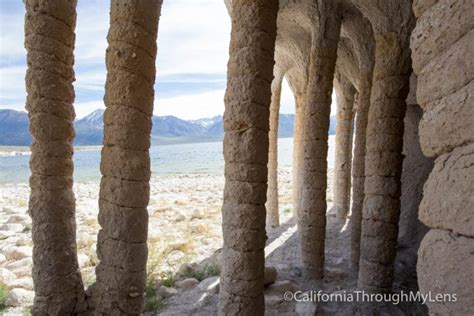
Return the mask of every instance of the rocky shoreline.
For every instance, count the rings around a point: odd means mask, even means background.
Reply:
[[[184,281],[191,278],[198,281],[219,275],[219,268],[216,256],[222,246],[221,211],[224,177],[222,173],[166,175],[153,177],[150,183],[151,195],[149,207],[149,227],[148,246],[149,250],[148,271],[151,295],[156,295],[156,304],[151,300],[149,307],[154,308],[162,305],[166,299],[195,281]],[[20,184],[0,184],[0,281],[3,285],[6,297],[7,313],[17,314],[32,304],[34,294],[31,276],[32,261],[31,220],[27,212],[29,193],[28,183]],[[78,258],[82,276],[86,287],[95,281],[94,269],[97,263],[96,248],[97,233],[100,228],[97,221],[99,182],[94,182],[75,183]],[[279,171],[280,212],[283,219],[291,216],[291,169],[287,168]],[[171,285],[167,287],[162,284]]]

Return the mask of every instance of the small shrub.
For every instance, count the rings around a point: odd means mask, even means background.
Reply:
[[[8,288],[4,283],[0,282],[0,311],[1,311],[7,308],[6,303],[6,301],[8,293]]]
[[[28,201],[25,199],[19,199],[17,202],[18,206],[21,207],[27,207],[28,205]]]
[[[205,273],[201,271],[198,271],[192,270],[184,273],[183,276],[185,278],[194,278],[198,280],[198,281],[202,281],[205,277]]]
[[[162,301],[161,297],[158,294],[158,292],[156,288],[153,283],[148,283],[146,288],[145,291],[145,298],[146,296],[145,303],[145,310],[148,311],[153,311],[157,310],[160,306]]]
[[[97,218],[93,217],[89,218],[87,218],[83,220],[83,224],[87,226],[93,227],[97,227],[98,225],[98,223]]]
[[[285,208],[284,211],[284,213],[290,213],[292,211],[291,208]]]
[[[161,283],[163,286],[170,287],[174,286],[175,280],[173,274],[173,272],[168,270],[169,271],[163,271],[160,273],[160,277]]]
[[[205,267],[205,272],[207,276],[208,277],[215,276],[219,276],[221,271],[219,265],[215,264],[210,264]]]

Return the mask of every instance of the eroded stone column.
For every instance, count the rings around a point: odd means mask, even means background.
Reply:
[[[75,41],[76,1],[54,0],[50,1],[28,0],[24,2],[26,7],[25,24],[25,46],[27,50],[27,61],[28,67],[26,77],[27,100],[26,105],[30,122],[30,131],[33,138],[30,163],[31,174],[30,181],[31,191],[29,205],[29,213],[32,218],[33,262],[33,278],[35,289],[35,297],[32,312],[36,315],[68,315],[83,311],[85,306],[85,296],[77,259],[75,209],[75,199],[73,191],[73,166],[74,110],[72,105],[75,97],[73,86],[74,76],[73,64],[74,60],[73,52]]]
[[[225,184],[223,210],[223,236],[224,240],[222,262],[219,313],[223,315],[264,315],[264,250],[266,238],[265,225],[265,207],[267,188],[267,170],[269,141],[268,137],[271,96],[271,84],[273,77],[274,55],[278,6],[278,0],[233,0],[232,5],[232,26],[227,87],[225,98],[224,131]]]
[[[402,152],[404,126],[403,122],[406,106],[405,99],[408,93],[409,86],[410,64],[409,50],[406,43],[397,33],[392,32],[374,33],[375,45],[375,62],[367,131],[365,169],[365,196],[363,210],[358,286],[364,290],[377,292],[390,291],[392,287],[393,275],[393,262],[395,258],[398,232],[398,222],[400,210],[400,181],[403,157]]]
[[[430,229],[421,242],[418,252],[417,273],[421,293],[456,293],[456,301],[427,301],[430,314],[437,315],[472,315],[474,311],[474,212],[474,131],[473,127],[474,103],[474,8],[470,0],[449,1],[443,0],[437,1],[415,0],[413,4],[414,11],[418,18],[416,27],[412,34],[411,45],[414,72],[418,75],[416,99],[424,111],[419,126],[419,136],[421,148],[424,154],[435,159],[434,166],[424,186],[423,196],[419,210],[419,219]]]
[[[362,214],[364,195],[365,168],[366,132],[368,117],[368,112],[370,104],[370,84],[365,85],[361,85],[360,90],[356,95],[356,105],[357,109],[355,121],[355,127],[354,154],[352,166],[352,177],[353,187],[352,192],[353,194],[352,199],[351,218],[349,223],[351,231],[351,264],[358,267],[360,256],[360,241]]]
[[[407,250],[412,248],[412,251],[407,251],[413,258],[413,260],[405,260],[404,269],[408,268],[413,269],[413,275],[415,275],[416,253],[422,238],[427,232],[427,227],[420,222],[418,218],[418,214],[420,204],[423,197],[423,187],[433,167],[433,160],[425,156],[422,151],[420,145],[418,128],[423,112],[421,108],[416,102],[416,77],[413,72],[410,78],[410,91],[406,100],[407,106],[406,114],[404,119],[403,162],[403,169],[401,177],[401,195],[400,199],[401,203],[400,212],[398,240],[399,248]]]
[[[301,114],[301,153],[302,158],[299,162],[298,168],[301,179],[301,189],[298,207],[298,229],[300,241],[301,258],[305,275],[312,279],[318,279],[323,277],[324,263],[324,249],[326,225],[326,207],[328,135],[330,115],[331,98],[341,21],[334,2],[326,2],[327,8],[319,8],[325,14],[321,15],[317,31],[313,39],[309,70],[309,78],[306,90],[305,99],[302,105]]]
[[[267,225],[275,226],[279,226],[279,213],[278,190],[278,129],[282,81],[283,79],[283,74],[277,73],[272,83],[272,93],[270,111],[270,121],[269,144],[268,169],[268,183],[266,209],[266,221]]]
[[[99,196],[99,223],[101,227],[98,237],[97,253],[100,261],[96,269],[97,281],[93,290],[93,303],[96,314],[118,315],[127,314],[139,314],[143,311],[146,276],[147,246],[147,236],[150,168],[149,149],[150,143],[151,121],[153,110],[157,29],[162,0],[113,0],[111,4],[108,46],[106,55],[107,75],[105,90],[104,136],[101,163],[102,177]]]
[[[333,188],[334,196],[334,205],[337,219],[345,219],[349,211],[350,203],[351,179],[352,145],[353,119],[353,110],[355,89],[350,82],[346,78],[339,75],[337,78],[335,88],[337,100],[337,113],[336,136],[336,146],[334,174],[334,184]]]
[[[301,151],[301,125],[302,117],[301,119],[302,96],[295,96],[295,110],[294,123],[293,144],[292,167],[292,196],[293,212],[294,216],[298,217],[298,209],[300,197],[301,189],[301,177],[299,173],[300,171],[298,167],[301,163],[302,158]]]

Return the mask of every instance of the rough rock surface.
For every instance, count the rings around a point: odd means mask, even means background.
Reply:
[[[273,77],[274,55],[278,1],[257,0],[253,1],[236,0],[232,2],[232,28],[227,78],[228,82],[225,97],[224,130],[224,154],[226,179],[224,191],[224,201],[222,211],[224,240],[220,292],[220,313],[225,315],[230,314],[263,314],[264,308],[263,285],[265,231],[265,206],[267,190],[268,137],[271,96],[271,84]]]
[[[26,7],[25,24],[25,43],[28,67],[26,77],[27,100],[26,105],[28,112],[32,137],[30,165],[31,172],[30,183],[31,191],[28,210],[32,220],[33,258],[34,265],[33,278],[35,285],[35,303],[32,313],[37,314],[70,314],[83,310],[85,297],[77,260],[75,209],[75,198],[72,190],[73,182],[73,150],[72,143],[74,135],[73,121],[75,116],[73,104],[75,96],[73,87],[74,75],[73,67],[74,59],[73,52],[75,41],[76,5],[78,1],[45,1],[29,0],[24,2]]]
[[[354,122],[353,117],[354,99],[356,91],[348,79],[339,74],[336,78],[335,83],[335,88],[337,100],[337,113],[336,136],[336,146],[334,174],[334,205],[336,216],[340,219],[345,219],[349,212],[350,204],[351,178],[351,172],[353,133]]]
[[[327,168],[328,134],[331,98],[341,24],[341,18],[337,2],[325,2],[318,12],[317,23],[312,30],[314,34],[311,42],[310,59],[308,69],[308,79],[301,111],[301,152],[298,152],[298,180],[299,192],[297,209],[298,231],[300,239],[301,258],[306,276],[311,279],[322,279],[324,272],[325,250],[326,208]]]
[[[428,156],[435,158],[434,167],[425,184],[419,215],[420,220],[431,229],[422,240],[418,254],[417,272],[420,290],[424,292],[457,294],[457,303],[431,301],[427,303],[431,314],[472,314],[474,310],[473,300],[474,284],[474,264],[472,263],[474,246],[474,236],[472,211],[474,207],[474,188],[472,184],[474,176],[474,130],[472,126],[472,104],[474,69],[473,64],[474,8],[470,1],[426,1],[419,0],[416,5],[417,23],[411,38],[413,68],[418,77],[417,99],[424,112],[420,127],[420,141],[423,152]]]
[[[155,1],[134,1],[130,2],[112,1],[111,6],[107,53],[106,55],[107,75],[104,100],[106,107],[104,115],[104,136],[100,167],[102,175],[99,197],[99,222],[101,229],[98,236],[97,255],[100,261],[96,269],[97,281],[92,290],[92,304],[97,313],[109,314],[141,312],[144,308],[144,292],[146,283],[147,239],[148,214],[147,209],[150,193],[149,181],[151,172],[149,155],[151,124],[151,117],[153,112],[156,47],[156,41],[162,0]]]

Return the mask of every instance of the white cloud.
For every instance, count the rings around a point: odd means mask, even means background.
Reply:
[[[17,4],[13,2],[6,5],[8,6],[15,7],[15,10],[11,9],[5,10],[6,12],[1,12],[0,25],[0,64],[5,65],[10,65],[14,63],[18,63],[20,61],[26,65],[25,55],[26,57],[26,51],[24,47],[24,7],[22,2],[18,0]]]
[[[230,19],[223,0],[164,0],[160,22],[158,38],[157,79],[167,77],[166,81],[180,83],[220,81],[216,78],[200,78],[199,74],[225,75],[227,67],[230,32]],[[105,62],[106,38],[109,25],[109,1],[97,0],[81,0],[78,4],[77,13],[75,56],[76,81],[74,85],[76,90],[76,114],[79,119],[98,108],[103,108],[103,90],[106,77]],[[24,48],[24,7],[20,2],[17,7],[7,13],[0,11],[0,39],[2,44],[0,48],[0,107],[23,110],[26,93],[24,79],[26,68],[26,52]],[[155,103],[155,115],[172,115],[186,119],[194,119],[222,114],[224,110],[224,89],[212,90],[206,92],[182,95],[171,97],[163,97],[166,93],[158,87]],[[282,97],[282,112],[294,113],[294,99],[287,85]]]
[[[154,114],[159,116],[170,115],[176,116],[183,119],[196,119],[218,115],[222,115],[224,111],[224,90],[215,90],[215,91],[169,98],[162,98],[156,97],[154,105]]]
[[[3,101],[7,103],[19,103],[25,100],[25,82],[26,66],[20,65],[16,66],[9,66],[0,68],[0,95]]]
[[[158,76],[181,73],[225,73],[228,56],[228,50],[230,38],[230,19],[223,0],[175,0],[171,1],[164,1],[160,21],[158,40],[158,53],[157,62]]]
[[[78,2],[76,28],[75,59],[76,68],[78,68],[92,64],[100,66],[100,71],[105,73],[105,51],[107,47],[107,42],[106,38],[109,26],[109,1],[97,0],[82,0]]]

